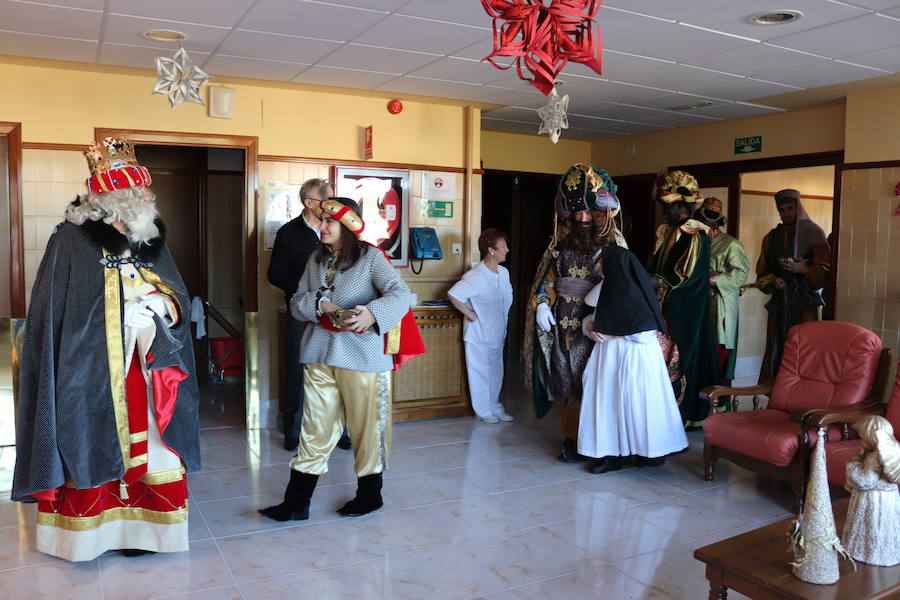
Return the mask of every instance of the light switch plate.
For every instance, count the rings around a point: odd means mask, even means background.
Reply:
[[[461,243],[453,243],[452,246],[452,254],[457,255],[461,254],[462,250],[462,246]]]

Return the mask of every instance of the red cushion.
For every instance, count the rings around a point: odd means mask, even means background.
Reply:
[[[768,408],[788,412],[801,408],[834,408],[843,407],[864,401],[870,392],[877,368],[882,347],[879,337],[867,329],[850,323],[822,321],[797,325],[790,330],[779,370],[773,386]]]
[[[843,486],[846,482],[846,465],[850,458],[860,450],[861,442],[859,439],[831,441],[826,444],[826,466],[829,483]]]
[[[885,416],[892,425],[896,436],[900,435],[900,365],[898,365],[897,373],[892,393],[887,406]]]
[[[707,418],[703,427],[707,442],[718,447],[756,458],[779,467],[785,467],[792,462],[799,448],[800,424],[790,420],[789,414],[777,410],[763,409],[759,410],[715,414]],[[840,440],[840,431],[835,428],[829,432],[829,440]],[[816,431],[810,431],[811,445],[815,444],[817,437]]]

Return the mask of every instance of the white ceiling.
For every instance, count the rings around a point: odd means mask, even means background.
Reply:
[[[492,51],[491,20],[477,0],[0,0],[0,53],[153,69],[156,55],[170,55],[175,47],[143,38],[140,32],[153,28],[175,29],[190,36],[184,45],[195,61],[212,75],[245,77],[443,97],[506,106],[483,113],[484,128],[535,133],[539,122],[536,111],[546,100],[536,89],[518,79],[514,69],[502,71],[480,60]],[[599,138],[768,114],[782,110],[752,100],[808,89],[851,82],[900,72],[900,0],[605,0],[597,18],[604,42],[602,76],[579,64],[570,64],[561,75],[563,93],[570,94],[570,127],[564,137]],[[786,9],[800,10],[804,17],[795,23],[765,27],[750,24],[748,17],[761,11]],[[672,111],[670,107],[707,100],[712,106],[687,112]]]

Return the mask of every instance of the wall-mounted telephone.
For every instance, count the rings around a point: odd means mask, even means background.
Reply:
[[[412,258],[417,259],[427,259],[440,260],[444,258],[438,237],[434,228],[430,227],[410,227],[410,253]]]

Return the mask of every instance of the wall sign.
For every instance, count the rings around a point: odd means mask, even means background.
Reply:
[[[751,137],[735,138],[734,143],[734,154],[737,155],[742,154],[757,153],[762,151],[762,136],[749,136]]]
[[[452,218],[454,210],[454,202],[450,201],[422,200],[427,204],[427,217],[432,218]]]

